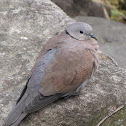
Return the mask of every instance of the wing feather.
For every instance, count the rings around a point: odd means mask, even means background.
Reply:
[[[63,94],[59,94],[48,96],[43,96],[42,94],[38,94],[40,95],[37,95],[29,105],[25,108],[25,112],[28,113],[30,113],[38,110],[43,108],[51,103],[55,101],[63,96]]]

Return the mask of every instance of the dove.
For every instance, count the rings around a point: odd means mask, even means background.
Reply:
[[[67,98],[73,95],[78,95],[80,91],[87,83],[90,78],[95,72],[98,67],[99,61],[99,56],[98,52],[99,48],[97,40],[93,35],[92,32],[92,28],[90,25],[83,22],[74,22],[76,23],[69,24],[64,31],[48,40],[43,47],[39,54],[37,58],[34,66],[31,71],[29,78],[14,108],[6,118],[4,122],[4,126],[17,126],[23,119],[27,115],[30,113],[34,112],[41,109],[45,107],[51,103],[61,98]]]

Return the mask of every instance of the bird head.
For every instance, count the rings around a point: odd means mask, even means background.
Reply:
[[[77,23],[73,23],[67,26],[66,29],[66,33],[72,37],[73,38],[79,40],[90,40],[88,39],[93,38],[97,40],[93,35],[92,32],[92,27],[90,25],[83,22],[75,22]]]

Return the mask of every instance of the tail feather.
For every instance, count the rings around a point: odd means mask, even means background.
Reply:
[[[27,114],[28,113],[22,113],[18,118],[16,121],[9,125],[4,124],[6,125],[3,126],[16,126],[24,119]]]
[[[8,116],[5,120],[4,125],[5,126],[17,126],[23,119],[27,114],[38,110],[43,108],[53,102],[57,100],[63,96],[63,94],[58,94],[50,96],[43,96],[42,94],[38,94],[35,98],[30,100],[32,102],[29,102],[30,96],[25,94],[17,104],[15,107]],[[26,105],[26,103],[27,102],[30,104]]]
[[[22,111],[25,109],[25,101],[26,99],[25,98],[21,100],[9,114],[7,117],[6,119],[5,117],[4,126],[17,126],[20,122],[20,121],[28,114]]]

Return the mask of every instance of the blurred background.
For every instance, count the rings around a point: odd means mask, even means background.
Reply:
[[[101,17],[112,20],[124,23],[126,23],[126,0],[51,0],[55,3],[62,9],[71,17],[82,16],[88,16]]]
[[[110,56],[117,62],[120,67],[126,68],[126,0],[52,0],[52,2],[53,2],[59,6],[64,12],[72,18],[76,19],[74,20],[85,22],[89,24],[93,27],[93,33],[97,38],[100,46],[100,50],[104,53],[108,54]]]

